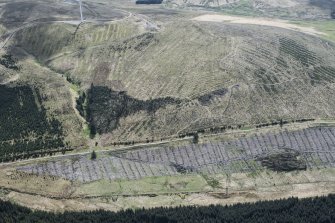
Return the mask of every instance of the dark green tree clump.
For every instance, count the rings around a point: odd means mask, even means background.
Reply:
[[[193,138],[193,142],[194,144],[198,144],[199,140],[199,136],[198,133],[194,133]]]
[[[219,89],[205,94],[198,97],[198,101],[203,105],[209,105],[211,101],[212,100],[216,97],[221,97],[225,96],[228,92],[229,91],[225,88],[221,88],[223,89]]]
[[[94,222],[105,223],[162,223],[235,223],[267,223],[271,222],[282,223],[331,223],[335,222],[335,195],[330,195],[326,197],[308,198],[303,199],[291,198],[283,200],[257,202],[252,204],[238,204],[231,206],[224,206],[216,205],[195,207],[195,206],[168,208],[164,207],[151,209],[127,210],[123,210],[119,212],[99,211],[70,212],[58,213],[53,213],[41,211],[33,211],[27,208],[8,202],[0,201],[0,222],[8,223],[15,222],[33,223],[37,222],[50,223],[90,223]]]
[[[91,160],[96,160],[97,156],[96,152],[93,150],[91,154]]]
[[[286,148],[284,152],[271,154],[265,157],[262,157],[258,159],[261,163],[263,167],[264,166],[274,171],[282,172],[283,171],[285,172],[299,170],[306,170],[307,166],[305,160],[299,158],[300,154],[300,153],[294,150],[287,149]]]
[[[162,0],[137,0],[136,3],[137,4],[161,4],[162,2]]]
[[[94,135],[98,132],[100,134],[110,132],[117,128],[119,123],[119,119],[130,115],[140,111],[145,111],[150,114],[154,113],[161,107],[165,106],[169,104],[173,104],[180,103],[180,100],[169,97],[163,98],[159,98],[145,101],[134,98],[126,94],[126,92],[120,92],[114,91],[104,86],[93,86],[93,84],[86,94],[82,94],[80,98],[77,101],[77,107],[80,112],[86,119],[90,124],[91,134]]]
[[[17,66],[16,61],[17,63],[16,59],[13,58],[12,55],[7,54],[3,55],[0,59],[0,65],[2,65],[9,69],[15,70],[19,70],[19,66]]]

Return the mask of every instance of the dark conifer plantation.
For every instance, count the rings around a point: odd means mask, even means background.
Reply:
[[[45,151],[58,149],[64,147],[63,138],[64,138],[61,123],[52,117],[47,117],[46,110],[43,106],[41,96],[37,88],[33,88],[29,86],[23,86],[9,87],[0,85],[0,161],[12,161],[18,158],[28,158],[38,151]]]
[[[33,223],[37,222],[58,223],[77,223],[106,222],[111,223],[115,222],[122,223],[174,223],[178,222],[189,223],[195,223],[199,222],[210,223],[226,222],[232,223],[249,222],[247,223],[259,222],[270,223],[275,222],[310,223],[331,223],[335,222],[335,195],[330,195],[326,197],[311,198],[301,199],[293,198],[282,200],[259,202],[252,204],[239,204],[231,206],[221,206],[193,207],[160,208],[134,210],[126,210],[115,213],[107,211],[79,212],[66,212],[62,214],[58,214],[39,211],[35,211],[7,202],[0,201],[0,223],[18,222]]]

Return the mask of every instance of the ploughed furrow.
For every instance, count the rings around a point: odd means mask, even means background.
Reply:
[[[17,168],[18,171],[22,171],[37,175],[49,175],[66,179],[73,181],[90,182],[104,179],[108,180],[125,179],[132,180],[155,176],[163,176],[180,174],[201,173],[215,174],[225,172],[249,172],[258,171],[264,168],[269,168],[276,171],[285,171],[308,168],[322,168],[335,166],[335,127],[319,127],[290,132],[286,130],[276,133],[257,134],[253,136],[228,141],[186,145],[178,147],[158,147],[143,149],[116,154],[105,152],[101,154],[99,152],[97,159],[93,160],[87,155],[79,155],[75,157],[63,159],[59,158],[43,163],[22,166]]]
[[[315,55],[317,54],[313,52],[308,49],[303,45],[291,39],[285,37],[279,39],[280,46],[279,50],[286,54],[291,56],[295,59],[297,60],[303,65],[307,67],[311,65],[314,65],[319,63],[322,61]]]

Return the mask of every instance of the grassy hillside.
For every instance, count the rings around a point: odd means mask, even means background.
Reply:
[[[105,86],[117,91],[126,91],[129,96],[142,100],[147,100],[168,97],[179,99],[181,103],[168,105],[158,109],[152,114],[141,110],[137,113],[129,112],[118,121],[118,127],[109,135],[103,137],[103,143],[111,143],[110,136],[114,141],[123,140],[141,140],[152,137],[158,139],[180,133],[218,126],[229,125],[258,124],[282,119],[289,120],[304,118],[330,118],[334,116],[331,94],[334,90],[331,84],[335,79],[334,52],[335,48],[333,44],[309,35],[283,29],[262,26],[240,25],[184,21],[172,22],[158,32],[145,31],[138,25],[129,21],[100,25],[86,24],[77,28],[71,25],[55,24],[51,26],[42,25],[27,29],[17,35],[16,44],[25,49],[51,68],[67,75],[71,81],[80,84],[82,93],[92,86]]]
[[[294,0],[229,0],[187,0],[183,1],[179,0],[169,0],[165,2],[167,7],[180,8],[203,8],[237,15],[254,16],[275,17],[297,19],[306,19],[310,20],[323,19],[329,19],[333,18],[332,13],[335,9],[335,1],[331,0],[310,0],[306,1]]]
[[[74,1],[52,0],[6,0],[0,2],[0,10],[1,24],[8,28],[15,28],[21,26],[22,24],[26,24],[39,21],[45,22],[48,21],[62,21],[66,20],[70,21],[77,20],[80,18],[78,2]],[[85,16],[85,19],[116,19],[124,17],[126,15],[123,12],[114,8],[108,7],[98,1],[87,1],[83,3],[83,12]]]
[[[25,51],[25,53],[35,57],[40,64],[56,72],[67,80],[73,94],[82,96],[75,106],[74,99],[64,98],[66,104],[79,108],[82,115],[98,133],[95,139],[105,145],[123,141],[144,141],[148,139],[158,140],[205,129],[219,127],[254,125],[289,120],[334,117],[334,104],[331,99],[334,89],[332,85],[335,76],[334,55],[335,48],[334,44],[313,36],[285,29],[263,26],[207,22],[189,20],[198,14],[182,11],[163,10],[160,6],[135,6],[126,1],[130,16],[114,21],[93,21],[77,25],[66,23],[39,23],[17,31],[12,41],[12,45]],[[84,99],[95,86],[123,94],[123,98],[135,102],[136,107],[127,102],[118,103],[119,97],[113,93]],[[86,2],[86,6],[102,18],[107,17],[108,8],[104,9],[105,1]],[[147,109],[151,102],[167,98],[179,103],[168,103],[157,107],[151,112]],[[298,3],[294,1],[286,1],[281,8],[298,7]],[[279,8],[275,0],[261,7],[268,7],[266,12],[270,12],[269,6]],[[246,4],[246,1],[238,1],[229,7]],[[325,10],[323,6],[311,4],[310,6]],[[117,0],[114,5],[123,8]]]

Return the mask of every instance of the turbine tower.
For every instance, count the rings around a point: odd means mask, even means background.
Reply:
[[[82,10],[82,1],[80,0],[79,1],[80,10],[81,22],[84,22]]]

